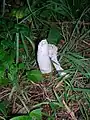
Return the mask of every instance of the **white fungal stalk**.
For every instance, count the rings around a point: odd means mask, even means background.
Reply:
[[[39,66],[40,70],[43,74],[48,73],[50,73],[52,71],[52,67],[51,62],[49,57],[48,44],[46,39],[44,40],[43,40],[39,43],[38,48],[37,55],[37,59]]]

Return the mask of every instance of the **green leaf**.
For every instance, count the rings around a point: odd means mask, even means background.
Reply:
[[[0,85],[5,85],[3,86],[8,85],[9,81],[8,79],[1,77],[0,80]]]
[[[47,39],[50,44],[55,44],[56,46],[61,39],[62,39],[62,35],[60,34],[60,30],[58,28],[54,27],[52,27],[49,32],[48,38]]]
[[[13,48],[14,47],[14,43],[10,40],[6,39],[4,39],[1,41],[1,45],[3,46],[3,49]]]
[[[0,65],[0,77],[3,77],[5,69],[3,65]]]
[[[15,117],[10,119],[11,120],[42,120],[42,114],[41,109],[36,109],[32,111],[28,114],[30,115],[24,115]]]
[[[27,74],[27,78],[31,81],[35,82],[39,82],[43,80],[43,77],[40,71],[38,70],[30,70],[32,71],[28,71]]]
[[[41,17],[46,18],[50,18],[51,16],[52,15],[50,10],[46,9],[45,8],[43,12],[42,10],[42,13],[40,15]]]
[[[12,65],[14,61],[14,59],[13,55],[6,55],[4,58],[4,60],[3,65],[6,69],[7,67]]]
[[[24,11],[20,10],[19,9],[16,13],[16,18],[19,19],[20,19],[24,17]]]
[[[52,110],[55,110],[61,107],[63,107],[63,103],[60,104],[59,102],[50,102],[50,107],[51,105]]]
[[[19,116],[9,119],[12,120],[31,120],[33,119],[29,116],[28,116],[22,115],[24,116]]]
[[[15,33],[16,31],[22,33],[24,35],[28,35],[29,32],[30,34],[30,30],[28,26],[24,24],[15,24],[15,31],[16,29]]]
[[[3,101],[1,102],[0,103],[0,111],[6,118],[7,114],[7,110],[6,110],[8,105],[7,101]]]
[[[73,88],[74,91],[78,91],[83,92],[90,93],[90,89],[86,88]]]
[[[41,109],[36,109],[30,112],[30,117],[32,117],[32,119],[38,120],[42,120],[42,114]]]
[[[19,69],[24,69],[25,67],[24,63],[20,63],[19,65]]]
[[[5,58],[5,53],[1,48],[0,51],[0,60],[3,60],[4,56]]]

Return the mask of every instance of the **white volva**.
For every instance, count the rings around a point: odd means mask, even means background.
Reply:
[[[58,50],[56,46],[52,44],[48,44],[47,40],[45,40],[47,39],[43,40],[39,43],[38,48],[37,55],[37,59],[39,66],[40,70],[43,74],[48,73],[50,73],[52,70],[52,62],[54,66],[56,70],[56,71],[60,71],[60,75],[62,76],[66,74],[67,73],[63,72],[63,69],[60,65],[59,61],[57,59],[57,50]]]
[[[40,70],[43,74],[48,73],[50,73],[52,71],[52,67],[51,62],[49,57],[48,44],[46,39],[44,40],[43,40],[39,43],[38,48],[37,55],[37,59],[39,66]]]

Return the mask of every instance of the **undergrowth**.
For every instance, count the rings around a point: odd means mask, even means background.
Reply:
[[[11,0],[6,0],[8,1],[2,0],[0,8],[1,12],[0,13],[0,69],[0,119],[3,120],[64,120],[89,120],[90,118],[90,80],[89,82],[90,76],[90,22],[89,24],[90,14],[89,16],[90,9],[89,7],[90,3],[88,0],[84,0],[80,1],[76,0],[72,2],[72,0],[47,0],[42,1],[38,0],[34,1],[24,0],[23,1],[19,0],[14,0],[14,2]],[[36,55],[37,46],[39,41],[48,37],[49,32],[52,28],[52,26],[59,31],[60,35],[60,39],[57,45],[58,47],[58,57],[59,61],[67,74],[69,74],[69,77],[65,79],[57,74],[55,70],[52,71],[52,73],[46,75],[42,75],[37,64]],[[50,40],[53,40],[52,36],[55,35],[55,29],[52,33]],[[58,37],[56,35],[56,40]]]

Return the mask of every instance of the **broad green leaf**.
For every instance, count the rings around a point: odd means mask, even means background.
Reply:
[[[20,19],[24,17],[25,17],[26,13],[26,9],[25,11],[24,7],[20,8],[16,8],[12,9],[11,14],[11,16],[18,18],[16,19]]]
[[[24,63],[20,63],[19,65],[19,69],[24,69],[25,67]]]
[[[9,119],[12,120],[31,120],[33,119],[29,116],[28,116],[22,115],[24,116],[19,116]]]
[[[3,86],[8,85],[9,81],[8,79],[1,77],[0,78],[0,85],[5,85]]]
[[[17,11],[18,10],[14,8],[14,9],[11,10],[11,14],[10,15],[14,17],[16,16]]]
[[[30,115],[24,115],[15,117],[10,119],[11,120],[42,120],[42,116],[41,109],[37,109],[32,111],[28,114]]]
[[[24,11],[22,10],[18,10],[16,13],[16,18],[19,19],[20,19],[24,17]]]
[[[47,37],[48,43],[57,45],[58,43],[62,38],[62,36],[59,29],[55,27],[52,27],[49,32],[48,39]]]
[[[30,117],[32,117],[32,120],[34,119],[37,120],[42,120],[42,114],[41,109],[36,109],[30,112]]]
[[[31,81],[35,82],[39,82],[43,80],[43,77],[40,71],[38,70],[30,70],[32,71],[28,71],[27,74],[27,78]]]
[[[7,101],[4,101],[0,102],[0,111],[6,118],[7,114],[7,110],[8,102]]]

